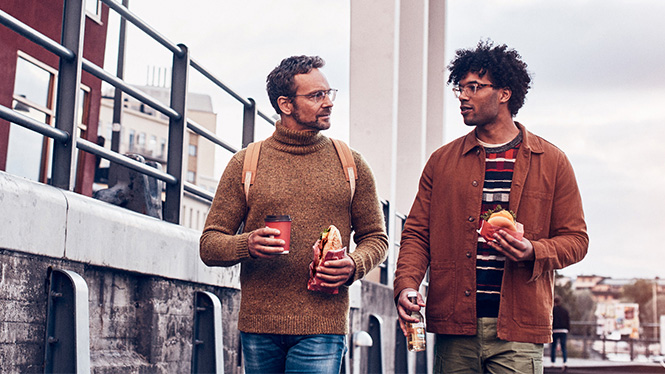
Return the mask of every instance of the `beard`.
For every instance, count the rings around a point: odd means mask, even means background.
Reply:
[[[329,117],[325,118],[322,118],[317,115],[321,114],[328,117],[331,113],[331,110],[324,111],[316,114],[313,121],[304,120],[300,114],[300,110],[298,106],[294,103],[294,107],[293,116],[294,120],[301,126],[307,128],[317,131],[325,130],[329,129],[331,125]]]

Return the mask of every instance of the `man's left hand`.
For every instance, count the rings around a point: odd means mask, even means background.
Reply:
[[[534,260],[535,257],[532,243],[524,237],[520,241],[503,230],[499,230],[494,235],[494,241],[487,242],[489,245],[513,261],[517,262]]]
[[[324,282],[320,285],[327,287],[335,288],[343,285],[354,276],[355,270],[355,263],[347,254],[343,258],[336,260],[328,260],[321,263],[316,269],[316,278],[317,278]]]

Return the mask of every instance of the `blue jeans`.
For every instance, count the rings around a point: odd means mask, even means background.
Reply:
[[[557,341],[561,342],[560,343],[563,360],[565,364],[567,361],[567,333],[552,333],[553,341],[551,345],[551,362],[554,363],[556,359],[556,355]]]
[[[291,373],[321,373],[340,374],[342,359],[346,351],[346,336],[325,334],[317,335],[292,335],[270,334],[258,334],[241,332],[242,350],[246,374]]]

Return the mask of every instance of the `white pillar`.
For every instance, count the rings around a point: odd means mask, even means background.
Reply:
[[[397,96],[398,36],[399,24],[399,0],[352,0],[350,12],[351,18],[350,53],[350,114],[349,141],[352,148],[361,151],[373,170],[377,183],[378,192],[381,197],[390,201],[394,200],[394,182],[397,135]]]
[[[445,28],[446,2],[442,0],[429,0],[428,20],[427,77],[427,105],[426,109],[427,123],[425,151],[425,158],[429,158],[432,152],[444,144],[444,92],[447,87],[445,83],[448,61],[446,61],[444,52],[445,40]]]
[[[419,179],[424,164],[426,131],[427,88],[428,10],[428,0],[410,0],[401,2],[400,7],[398,90],[397,170],[399,174],[396,180],[396,210],[404,214],[408,213],[416,193]]]
[[[416,193],[421,172],[430,153],[443,144],[443,94],[445,87],[444,77],[447,65],[444,56],[445,0],[351,0],[350,71],[350,111],[349,142],[351,147],[361,152],[372,168],[376,179],[379,196],[389,201],[390,207],[388,228],[391,238],[388,263],[389,284],[391,284],[396,259],[395,242],[399,243],[401,227],[396,227],[395,213],[408,214]]]

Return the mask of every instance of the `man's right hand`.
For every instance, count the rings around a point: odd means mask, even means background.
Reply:
[[[405,336],[407,335],[405,323],[408,322],[412,322],[414,323],[419,321],[418,318],[412,317],[410,315],[412,311],[418,311],[421,307],[425,307],[425,303],[422,296],[419,292],[417,294],[417,305],[410,302],[407,296],[409,292],[418,291],[411,288],[406,288],[401,291],[397,301],[397,310],[399,318],[401,328]]]
[[[285,241],[281,239],[277,239],[273,238],[281,233],[279,230],[274,228],[264,227],[251,232],[247,239],[248,245],[248,250],[251,257],[256,258],[270,258],[277,254],[281,254],[284,250]]]

